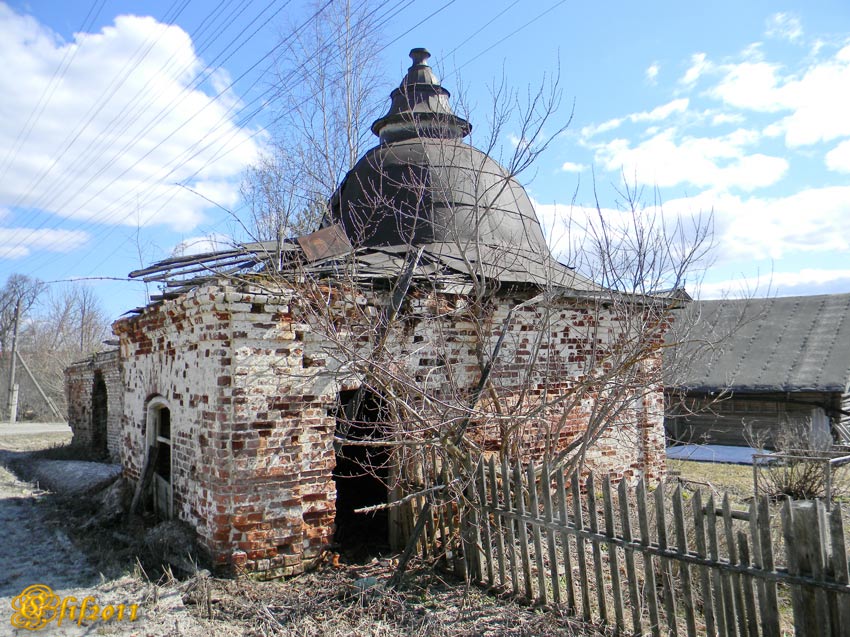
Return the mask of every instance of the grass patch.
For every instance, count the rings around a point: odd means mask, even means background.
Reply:
[[[746,507],[753,496],[753,466],[724,463],[689,461],[684,460],[668,459],[667,463],[670,479],[674,481],[678,478],[685,481],[689,489],[699,489],[705,495],[712,492],[716,498],[722,498],[724,493],[729,493],[732,505]]]

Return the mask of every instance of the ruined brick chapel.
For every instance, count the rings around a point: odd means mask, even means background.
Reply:
[[[529,458],[583,451],[587,463],[620,478],[640,475],[656,480],[664,471],[663,399],[659,370],[663,329],[654,330],[637,357],[622,351],[648,319],[638,303],[623,307],[611,293],[552,257],[530,200],[523,187],[494,160],[464,141],[473,125],[454,113],[423,48],[412,50],[412,65],[392,95],[389,111],[371,126],[380,142],[364,154],[333,193],[321,228],[313,234],[275,242],[250,243],[210,254],[171,258],[133,275],[162,284],[162,294],[113,324],[119,348],[73,365],[66,372],[70,419],[76,441],[102,448],[122,464],[124,477],[143,488],[145,505],[160,516],[190,523],[217,568],[239,567],[268,578],[298,573],[312,565],[329,545],[345,541],[345,532],[366,528],[372,540],[397,544],[404,539],[404,518],[392,509],[368,515],[355,513],[358,508],[396,500],[417,489],[429,476],[400,470],[402,457],[432,457],[458,443],[484,454]],[[598,406],[619,391],[623,407],[603,413]]]

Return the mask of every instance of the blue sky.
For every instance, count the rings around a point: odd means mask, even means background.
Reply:
[[[711,266],[689,291],[706,298],[750,292],[787,295],[850,291],[850,6],[845,2],[592,3],[500,0],[486,3],[440,1],[384,3],[383,9],[402,8],[383,28],[381,56],[387,92],[407,68],[409,48],[426,46],[452,91],[462,78],[471,105],[473,124],[484,125],[489,86],[503,69],[508,82],[523,92],[559,67],[566,115],[574,102],[574,119],[523,178],[545,226],[566,215],[582,216],[593,203],[594,179],[602,211],[615,215],[616,186],[623,173],[651,194],[655,187],[670,218],[713,210],[716,248]],[[267,85],[265,57],[288,26],[310,16],[300,2],[127,2],[100,0],[92,2],[0,2],[0,213],[0,280],[17,271],[49,281],[87,278],[113,318],[144,301],[140,284],[97,279],[122,276],[143,264],[169,256],[177,245],[209,235],[238,236],[238,227],[229,216],[177,182],[239,213],[238,185],[242,173],[264,147],[265,112],[242,118]],[[225,61],[226,45],[243,30],[257,34]],[[231,19],[208,19],[215,7],[235,12]],[[233,88],[212,99],[234,80]]]

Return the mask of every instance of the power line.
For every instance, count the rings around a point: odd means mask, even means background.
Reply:
[[[202,69],[189,84],[181,89],[176,98],[167,104],[140,130],[118,150],[112,153],[111,159],[101,162],[101,168],[88,178],[89,179],[73,193],[69,195],[62,190],[60,183],[55,186],[53,196],[45,201],[34,204],[41,208],[48,208],[61,209],[56,203],[57,197],[66,195],[66,201],[70,201],[78,194],[83,192],[93,183],[129,150],[145,137],[153,128],[167,117],[178,105],[183,103],[199,85],[208,79],[213,70],[212,62]],[[114,136],[118,138],[136,122],[136,118],[129,114],[119,113],[113,121],[120,118],[128,121],[127,125]],[[77,162],[85,162],[94,152],[88,153],[92,148],[96,149],[93,141],[80,155]],[[98,136],[101,140],[114,130],[114,126],[108,126]],[[276,0],[272,0],[255,18],[248,26],[260,18],[264,12],[270,8]],[[134,112],[142,113],[146,106],[145,102],[136,105]],[[270,18],[274,17],[288,5],[291,0],[287,0]],[[161,93],[148,96],[147,105],[151,104]],[[228,49],[245,30],[245,29],[228,44]],[[74,178],[70,175],[65,181],[69,181]],[[145,92],[143,87],[137,95]],[[248,39],[257,33],[258,28]],[[153,82],[153,77],[147,83]]]
[[[546,9],[510,33],[500,39],[465,62],[448,75],[449,77],[460,71],[461,69],[470,64],[496,47],[512,37],[540,19],[552,11],[559,6],[566,3],[568,0],[560,0]],[[467,38],[464,44],[472,38]]]
[[[117,129],[120,124],[128,122],[114,137],[121,136],[141,115],[145,110],[160,94],[147,91],[149,87],[159,75],[170,72],[175,64],[175,59],[169,59],[136,93],[129,101],[133,103],[133,107],[129,109],[123,109],[110,120],[107,125],[98,131],[97,137],[87,144],[76,159],[76,163],[84,165],[96,158],[98,150],[106,144],[111,143],[111,133]],[[68,195],[64,187],[64,183],[69,183],[74,179],[74,175],[66,174],[53,184],[52,188],[43,192],[31,207],[44,210],[49,210],[49,206],[56,200],[56,193]],[[205,24],[211,18],[221,13],[226,2],[230,3],[233,0],[222,0],[212,13],[206,16],[199,27],[201,33],[206,29]],[[178,74],[190,68],[191,62],[179,69]],[[89,127],[90,122],[83,127],[83,132]],[[208,38],[206,45],[207,47],[213,38]],[[48,175],[55,165],[47,169]],[[145,99],[137,99],[143,96]]]
[[[222,145],[221,150],[190,176],[182,180],[186,184],[210,164],[217,160],[224,154],[255,137],[261,133],[265,132],[265,128],[260,128],[246,138],[241,140],[234,145],[229,147],[225,145],[230,141],[238,134],[242,132],[241,126],[252,120],[256,115],[267,107],[268,101],[265,99],[270,91],[275,91],[278,89],[272,88],[251,102],[249,105],[259,102],[259,106],[248,114],[241,117],[236,123],[234,130]],[[181,157],[176,165],[172,167],[167,174],[156,179],[161,182],[166,179],[193,159],[203,152],[207,150],[221,140],[213,140],[204,146],[196,150],[198,143],[191,145],[187,152],[195,151],[190,156],[184,159]],[[395,10],[388,11],[379,17],[374,27],[376,29],[380,28],[407,6],[411,5],[414,0],[407,0],[403,6],[398,1]],[[292,112],[297,108],[318,95],[318,93],[308,97],[298,105],[296,105],[273,120],[270,125],[275,123]],[[305,65],[311,61],[307,59],[291,71],[287,77],[280,80],[284,83],[291,79],[297,73],[304,70]],[[166,198],[157,210],[158,213],[172,200],[176,193],[169,195],[162,195],[152,200],[148,198],[148,203],[154,202],[158,199]],[[413,28],[420,25],[438,13],[440,9],[419,22]],[[216,132],[223,124],[231,124],[230,120],[222,120],[222,124],[207,135]],[[382,51],[388,46],[410,31],[406,32],[377,51]],[[331,40],[327,40],[320,45],[323,49],[331,46]],[[112,234],[118,227],[113,227],[106,232],[105,236]],[[444,8],[457,0],[452,0],[441,7]],[[111,206],[116,207],[120,205],[121,199]],[[109,257],[96,266],[100,267]],[[115,254],[120,248],[119,246],[110,256]],[[123,198],[126,199],[134,193],[130,193]],[[124,220],[130,215],[125,215]],[[365,5],[365,0],[361,5]],[[165,168],[169,168],[167,164]]]
[[[93,102],[92,106],[84,116],[85,122],[69,134],[62,143],[63,147],[59,154],[32,184],[24,194],[19,196],[11,206],[13,208],[19,207],[26,198],[35,190],[73,145],[118,90],[126,81],[132,68],[141,62],[149,53],[165,32],[183,11],[191,0],[182,0],[182,4],[178,8],[177,3],[181,0],[175,0],[174,6],[174,14],[166,26],[162,29],[154,40],[145,49],[148,40],[139,45],[135,52],[125,64],[122,70],[110,83],[101,95]]]
[[[240,116],[235,122],[228,119],[222,119],[220,124],[213,129],[203,138],[188,148],[191,151],[195,151],[188,155],[185,151],[178,159],[178,163],[172,166],[164,177],[155,179],[159,182],[172,175],[181,168],[187,165],[200,154],[208,150],[216,143],[221,143],[221,139],[202,145],[206,138],[215,133],[224,125],[234,125],[234,130],[225,140],[218,151],[208,160],[188,177],[180,181],[188,183],[210,165],[216,161],[224,154],[253,139],[258,135],[265,133],[269,126],[261,128],[239,140],[234,144],[229,144],[236,136],[244,132],[240,128],[249,122],[268,106],[263,100],[270,95],[270,91],[265,91],[262,95],[248,103],[240,112]],[[526,28],[547,14],[567,0],[562,0],[539,14],[463,64],[459,69],[466,66],[517,33]],[[405,36],[418,27],[453,4],[457,0],[450,0],[382,47],[379,51],[382,51]],[[468,37],[460,44],[453,49],[452,54],[491,24],[499,17],[518,3],[514,2]],[[109,207],[115,209],[122,200],[132,196],[147,183],[151,181],[150,177],[137,188]],[[266,54],[263,58],[255,64],[235,81],[228,86],[226,90],[230,89],[234,84],[266,59],[270,54]],[[171,194],[163,202],[158,211],[162,209],[174,198],[175,194]],[[259,107],[244,115],[246,109],[257,103],[261,102]],[[286,116],[285,112],[270,123],[273,124]],[[110,185],[122,177],[127,171],[110,181]],[[221,91],[214,99],[220,97],[225,91]],[[391,17],[398,13],[402,9],[397,9]],[[159,195],[157,199],[162,199],[166,195]],[[256,80],[250,88],[256,87]],[[149,152],[141,158],[143,159],[148,156]],[[152,204],[156,199],[148,200]],[[108,231],[107,236],[115,230]],[[226,114],[230,113],[233,109],[229,109]],[[97,192],[98,196],[103,190]],[[234,51],[228,57],[233,55]],[[164,169],[170,166],[166,165]]]
[[[69,67],[75,58],[79,47],[68,47],[65,52],[62,59],[52,75],[50,80],[44,89],[36,105],[33,109],[24,125],[19,131],[15,140],[8,150],[4,159],[2,172],[0,172],[0,182],[5,177],[9,167],[14,164],[19,151],[28,140],[30,134],[53,95],[59,83],[64,77]],[[90,29],[103,7],[105,0],[100,0],[100,6],[96,7],[99,0],[95,0],[85,17],[79,31],[85,31]]]
[[[115,87],[111,94],[105,99],[100,99],[100,106],[82,126],[78,128],[77,133],[70,140],[66,138],[66,144],[59,156],[52,163],[47,170],[43,172],[26,194],[18,198],[13,207],[20,205],[22,199],[28,196],[32,191],[51,171],[79,137],[86,128],[90,125],[93,120],[95,115],[103,108],[108,101],[123,84],[129,76],[130,67],[141,61],[159,40],[165,32],[172,24],[168,23],[165,28],[161,30],[158,36],[151,44],[140,59],[137,55],[141,50],[145,43],[139,47],[134,55],[123,68],[121,73],[114,78],[107,89]],[[54,189],[67,196],[67,201],[70,201],[79,194],[99,176],[105,171],[109,164],[109,163],[103,167],[82,186],[74,192],[69,194],[61,189],[62,183],[57,184]],[[30,233],[22,238],[17,245],[21,245],[37,231],[43,228],[52,214],[48,213],[46,217],[36,227],[32,228]],[[128,149],[131,144],[126,144],[118,153],[112,156],[111,161],[115,161],[119,159],[122,153]],[[55,194],[52,198],[41,204],[41,206],[46,206],[52,204],[57,200]],[[132,141],[137,142],[148,130],[142,130]],[[184,4],[171,20],[175,19],[190,0],[185,0]],[[101,98],[105,97],[107,92],[101,93]],[[115,82],[121,80],[116,86]],[[58,209],[62,206],[54,206]],[[111,185],[114,181],[107,185]],[[88,114],[91,113],[91,108]]]

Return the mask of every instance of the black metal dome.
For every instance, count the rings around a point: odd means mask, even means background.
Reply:
[[[525,253],[549,259],[549,250],[532,205],[523,187],[496,162],[479,150],[461,141],[473,128],[468,122],[454,114],[448,102],[449,92],[440,85],[426,59],[431,55],[424,49],[413,49],[410,54],[413,63],[399,87],[392,92],[390,111],[372,125],[372,131],[381,138],[381,144],[368,151],[347,175],[331,199],[330,212],[333,221],[341,223],[352,243],[358,247],[451,243],[462,251],[476,245],[502,249],[514,254]]]

